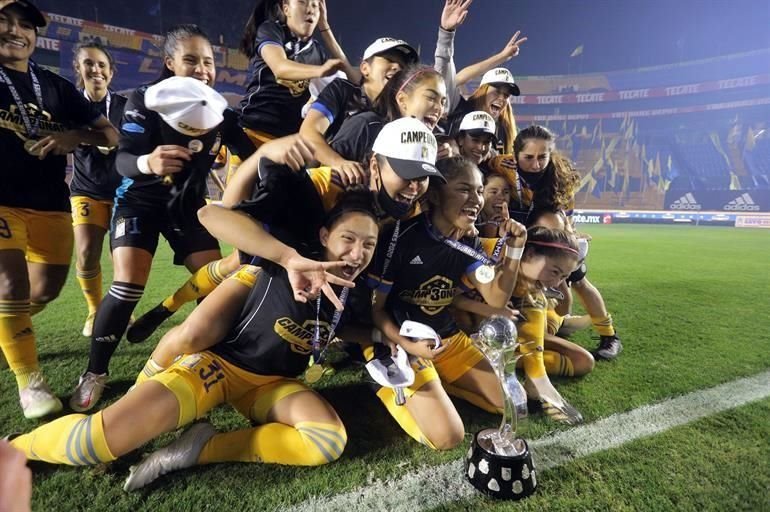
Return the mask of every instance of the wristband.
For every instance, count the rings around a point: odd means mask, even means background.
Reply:
[[[509,259],[516,260],[521,260],[524,251],[523,247],[514,248],[516,247],[506,246],[505,253],[505,257]]]
[[[148,159],[149,161],[149,154],[138,156],[136,164],[138,169],[141,173],[147,175],[151,175],[155,173],[150,169]]]
[[[372,341],[376,343],[382,343],[382,332],[376,327],[372,329],[371,336]]]

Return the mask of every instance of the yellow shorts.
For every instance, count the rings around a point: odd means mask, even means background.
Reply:
[[[252,130],[248,128],[244,128],[244,131],[257,149],[262,145],[267,142],[275,139],[276,137],[270,134],[256,130]],[[231,152],[225,183],[227,184],[240,166],[242,162],[241,158]]]
[[[263,376],[254,374],[241,369],[212,353],[207,351],[201,353],[186,355],[181,358],[169,368],[147,380],[159,382],[175,395],[180,405],[178,428],[203,416],[219,404],[229,403],[247,418],[258,423],[266,423],[267,416],[272,407],[280,400],[295,393],[311,389],[298,380],[280,376]]]
[[[99,200],[84,196],[71,196],[70,200],[72,212],[72,225],[75,226],[88,224],[98,226],[109,231],[111,213],[113,205],[113,200]]]
[[[547,329],[546,334],[556,335],[559,330],[563,324],[564,320],[564,317],[560,315],[554,310],[549,308],[546,313]]]
[[[476,366],[484,357],[480,350],[473,346],[471,338],[461,331],[448,338],[442,339],[442,344],[449,346],[432,361],[419,358],[413,359],[411,365],[415,373],[415,382],[403,391],[408,398],[428,382],[439,379],[446,383],[452,383]],[[364,358],[368,361],[374,357],[374,345],[364,344],[362,348]]]
[[[70,222],[70,215],[65,212],[42,211],[22,208],[16,208],[0,206],[0,250],[11,249],[22,250],[25,254],[28,262],[58,265],[69,265],[71,261],[74,237]]]

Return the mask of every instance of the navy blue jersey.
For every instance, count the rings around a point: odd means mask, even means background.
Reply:
[[[360,112],[371,110],[371,104],[362,87],[342,78],[337,78],[323,89],[310,108],[316,110],[324,115],[330,124],[324,135],[327,140],[332,140],[346,119]]]
[[[0,205],[46,211],[70,212],[69,190],[65,181],[66,156],[50,154],[42,161],[36,156],[30,155],[24,148],[25,143],[30,139],[15,101],[7,84],[0,82],[0,154],[5,162],[0,167]],[[98,108],[86,100],[73,84],[60,76],[30,63],[30,67],[36,75],[40,83],[43,105],[37,105],[30,72],[21,72],[3,67],[4,71],[14,85],[33,123],[39,119],[39,130],[35,139],[40,139],[51,134],[87,126],[95,122],[101,116]]]
[[[288,59],[302,64],[313,65],[322,65],[327,59],[327,54],[321,45],[312,38],[306,41],[301,41],[293,35],[287,26],[277,21],[266,21],[259,26],[256,38],[256,52],[250,62],[250,82],[241,104],[241,122],[244,127],[279,137],[297,133],[302,122],[301,109],[310,100],[309,79],[301,80],[278,80],[261,55],[262,50],[268,45],[277,45],[283,48]]]
[[[70,184],[71,195],[86,196],[94,199],[105,200],[110,200],[114,198],[116,188],[120,185],[122,178],[115,167],[116,149],[108,152],[91,145],[81,145],[73,152],[73,175]],[[107,96],[101,101],[91,103],[116,126],[120,125],[127,99],[128,98],[110,91],[109,114],[107,110]]]

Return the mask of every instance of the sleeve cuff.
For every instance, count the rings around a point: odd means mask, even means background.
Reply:
[[[141,173],[146,175],[150,175],[154,174],[150,168],[148,160],[150,155],[146,154],[138,157],[136,164],[138,169]]]

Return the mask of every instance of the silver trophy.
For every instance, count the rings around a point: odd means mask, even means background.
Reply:
[[[472,337],[476,347],[480,349],[491,365],[502,386],[504,405],[503,417],[499,428],[487,428],[476,433],[467,456],[465,467],[466,476],[472,485],[482,492],[492,497],[507,499],[521,499],[530,495],[535,491],[536,485],[535,469],[527,443],[516,435],[519,420],[527,417],[527,399],[525,391],[515,375],[516,361],[523,356],[515,354],[518,347],[516,326],[510,319],[500,316],[493,316],[483,322],[477,334]]]

